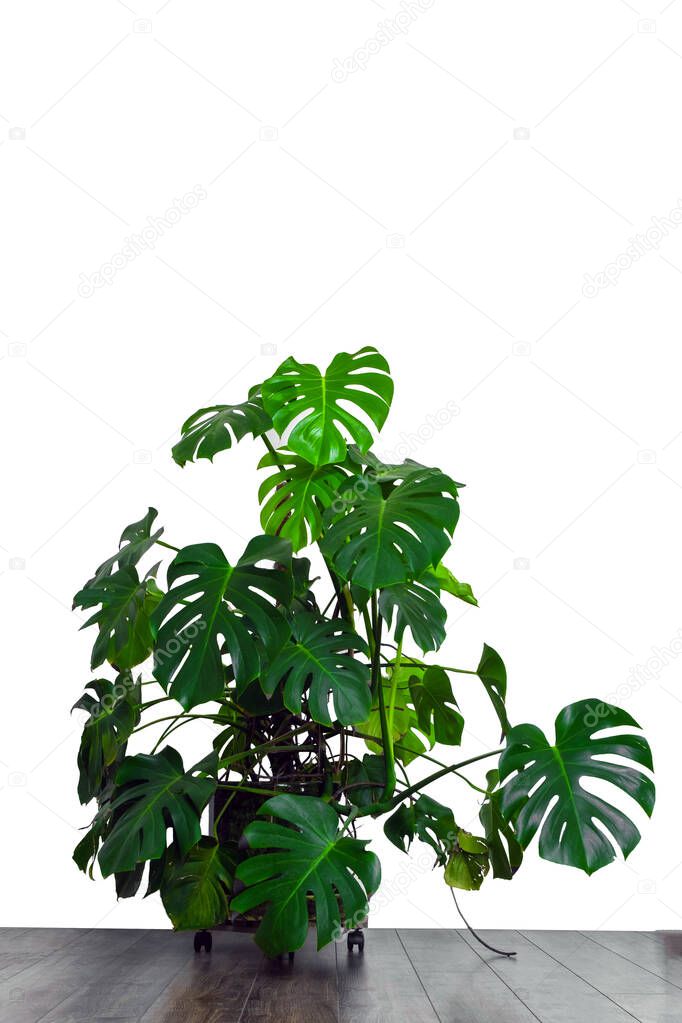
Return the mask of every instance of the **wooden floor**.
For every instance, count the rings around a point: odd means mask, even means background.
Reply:
[[[317,953],[311,945],[298,952],[294,964],[265,961],[248,935],[216,932],[212,955],[194,955],[191,935],[165,931],[0,929],[0,1023],[250,1023],[254,1021],[374,1023],[405,1020],[414,1023],[593,1023],[682,1023],[682,939],[679,934],[616,932],[527,931],[483,932],[488,941],[519,952],[514,960],[502,959],[476,944],[466,932],[443,930],[368,930],[364,954],[348,954],[343,943]]]

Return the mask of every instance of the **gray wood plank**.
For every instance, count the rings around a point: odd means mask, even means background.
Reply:
[[[495,972],[488,963],[469,946],[458,930],[402,930],[398,932],[418,976],[440,1020],[450,1023],[488,1023],[498,1020],[508,1023],[536,1023],[537,1018]]]
[[[365,933],[365,947],[362,955],[356,950],[348,952],[345,940],[336,946],[336,951],[339,997],[339,1018],[342,1023],[386,1023],[397,1020],[408,1020],[412,1023],[438,1023],[438,1016],[415,972],[398,934],[393,929],[367,929]]]
[[[524,933],[528,939],[607,996],[642,1023],[660,1023],[671,1019],[678,1023],[682,1020],[682,1005],[679,991],[666,981],[590,940],[577,932],[545,931],[529,931]]]
[[[193,955],[189,962],[169,983],[140,1019],[138,1023],[238,1023],[264,958],[249,934],[238,934],[227,932],[216,932],[213,936],[213,952],[209,955],[203,954]]]
[[[601,931],[595,932],[581,932],[584,936],[673,985],[682,989],[682,949],[669,948],[665,942],[652,942],[647,932]]]
[[[632,1023],[632,1017],[602,993],[558,963],[517,932],[487,930],[480,932],[484,940],[498,948],[518,952],[513,959],[497,955],[480,946],[468,932],[463,932],[464,939],[484,960],[496,974],[543,1023],[573,1023],[577,1020],[594,1021],[601,1023]]]
[[[291,965],[285,955],[282,960],[270,960],[263,957],[241,1016],[241,1023],[262,1023],[269,1020],[279,1023],[310,1023],[312,1018],[318,1023],[338,1023],[338,990],[336,970],[336,950],[333,944],[317,953],[315,945],[315,932],[311,931],[304,947],[296,952],[295,962]]]
[[[191,935],[174,933],[169,931],[141,932],[140,940],[132,947],[109,958],[103,956],[91,961],[83,954],[64,956],[54,967],[61,981],[60,990],[62,996],[40,1019],[41,1023],[84,1023],[99,1014],[118,1020],[134,1019],[138,1020],[194,955]],[[61,975],[66,966],[68,970],[68,984],[64,985]]]
[[[74,931],[56,933],[36,929],[33,933],[33,944],[28,939],[30,935],[24,935],[27,964],[23,970],[15,970],[0,981],[0,1023],[33,1023],[41,1018],[63,999],[78,989],[91,978],[91,967],[82,953],[69,956],[68,951],[69,945],[86,936],[90,932]],[[31,948],[44,949],[51,946],[54,951],[42,954],[32,953]],[[113,956],[109,961],[113,964],[116,960]]]

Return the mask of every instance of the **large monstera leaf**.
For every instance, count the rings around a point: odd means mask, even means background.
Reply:
[[[340,427],[353,439],[361,450],[366,451],[372,443],[372,434],[358,413],[371,420],[379,431],[386,419],[393,396],[393,385],[386,360],[372,347],[366,347],[353,354],[340,353],[331,362],[324,374],[313,364],[302,364],[289,357],[263,385],[263,402],[277,432],[282,435],[294,424],[287,439],[288,447],[315,466],[344,461],[347,451],[346,438]]]
[[[89,714],[83,730],[77,761],[79,770],[78,796],[84,805],[101,793],[107,771],[118,759],[139,720],[140,686],[129,674],[121,674],[114,683],[105,679],[97,679],[89,682],[85,692],[73,707],[85,711]]]
[[[573,703],[562,710],[555,721],[556,737],[553,745],[536,725],[524,724],[512,728],[499,763],[500,780],[504,783],[500,798],[500,808],[506,819],[513,822],[517,838],[524,850],[539,830],[539,853],[545,859],[579,868],[590,874],[614,860],[616,843],[627,858],[639,841],[640,834],[636,826],[624,813],[584,787],[581,780],[608,782],[629,795],[650,816],[654,807],[655,791],[653,783],[643,771],[625,764],[601,759],[606,756],[614,756],[652,770],[651,750],[645,738],[637,734],[599,735],[603,730],[622,726],[639,728],[629,713],[594,699]]]
[[[224,924],[228,917],[228,897],[232,887],[237,859],[237,843],[221,844],[214,838],[204,836],[184,857],[178,857],[174,851],[168,859],[161,879],[160,892],[164,907],[176,930],[193,929],[206,929]]]
[[[327,725],[333,724],[329,706],[329,692],[333,694],[335,717],[341,724],[348,725],[365,719],[370,710],[369,665],[354,658],[349,651],[354,651],[367,655],[367,644],[348,624],[340,620],[320,619],[311,614],[303,613],[294,617],[292,625],[292,642],[285,645],[272,662],[262,682],[263,689],[269,695],[273,693],[281,680],[286,678],[284,689],[284,703],[293,714],[300,714],[303,692],[308,688],[308,709],[314,720]]]
[[[113,824],[99,852],[99,864],[104,876],[134,870],[138,863],[160,858],[166,850],[166,830],[172,824],[176,843],[182,856],[201,838],[200,816],[216,788],[215,778],[205,776],[216,773],[216,755],[185,771],[179,752],[167,745],[159,754],[142,754],[124,759],[116,777],[116,786],[109,806],[113,814]]]
[[[408,582],[430,566],[438,562],[449,546],[459,515],[456,483],[437,469],[417,468],[403,481],[391,486],[386,494],[383,486],[362,476],[349,481],[346,492],[340,497],[345,507],[342,514],[332,517],[321,547],[340,576],[369,591]]]
[[[249,433],[256,438],[272,427],[272,421],[264,409],[260,398],[254,396],[245,402],[234,406],[220,405],[200,409],[187,419],[181,428],[182,438],[172,447],[172,455],[176,463],[182,467],[188,462],[201,458],[212,460],[217,453],[231,448],[234,439],[238,442]]]
[[[318,539],[323,531],[323,514],[336,500],[349,475],[341,467],[334,465],[315,466],[300,456],[285,451],[276,455],[266,454],[259,464],[259,468],[276,467],[276,471],[263,482],[259,489],[259,500],[262,504],[261,517],[262,528],[269,534],[290,538],[295,552]]]
[[[394,634],[397,642],[401,642],[408,627],[415,642],[423,652],[433,651],[438,649],[446,638],[445,625],[447,613],[439,598],[439,586],[431,572],[427,570],[417,579],[385,588],[380,592],[379,605],[380,611],[388,626],[392,626],[395,609],[396,619]]]
[[[286,540],[262,536],[251,541],[235,566],[230,565],[220,547],[209,543],[188,546],[179,552],[168,569],[169,590],[153,616],[158,632],[154,653],[154,675],[186,709],[223,697],[225,682],[224,648],[229,653],[237,684],[241,689],[259,674],[263,657],[262,649],[277,649],[288,636],[288,625],[276,604],[288,605],[292,592],[290,543]],[[258,567],[261,561],[276,562],[281,568]]]
[[[231,910],[241,914],[266,903],[267,909],[255,937],[259,946],[268,956],[296,950],[304,944],[309,927],[308,893],[312,894],[315,903],[318,950],[340,934],[343,926],[357,927],[368,912],[368,899],[378,888],[380,881],[380,864],[378,858],[365,848],[368,843],[345,835],[339,828],[339,819],[332,807],[319,798],[286,794],[273,797],[260,808],[259,815],[278,818],[278,821],[255,820],[246,828],[244,835],[251,850],[264,850],[248,857],[237,868],[236,877],[247,887],[231,901]]]
[[[159,539],[163,532],[163,528],[153,529],[158,512],[151,506],[143,518],[126,526],[121,535],[119,545],[119,550],[100,565],[95,574],[86,584],[84,589],[94,586],[107,576],[111,575],[115,565],[119,569],[135,566],[144,555]]]

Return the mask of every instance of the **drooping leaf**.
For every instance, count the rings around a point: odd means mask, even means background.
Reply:
[[[158,514],[156,508],[150,507],[143,518],[126,526],[121,535],[119,543],[119,550],[99,566],[95,574],[85,585],[83,589],[89,588],[97,584],[105,577],[110,575],[115,565],[120,569],[135,566],[144,555],[157,541],[163,533],[163,528],[152,531],[154,522]]]
[[[215,838],[205,836],[183,857],[172,856],[167,863],[161,882],[160,891],[164,907],[176,930],[193,929],[207,929],[226,923],[228,916],[228,897],[232,888],[237,859],[237,843],[219,844]]]
[[[346,782],[344,787],[348,787],[346,794],[349,801],[354,805],[360,807],[367,807],[376,803],[381,799],[386,780],[385,764],[383,757],[370,754],[366,754],[362,760],[354,760],[348,765]]]
[[[446,566],[440,563],[432,569],[432,573],[440,588],[461,600],[474,606],[478,606],[478,602],[469,584],[460,582]]]
[[[205,776],[210,765],[208,759],[185,772],[181,757],[173,747],[166,746],[159,754],[142,754],[126,758],[119,769],[111,805],[115,820],[100,850],[98,859],[103,875],[133,870],[138,863],[159,858],[166,850],[166,829],[171,824],[180,853],[185,855],[201,836],[200,815],[216,788],[215,778]],[[217,758],[213,757],[212,774],[216,772]]]
[[[507,714],[505,702],[506,698],[507,684],[506,668],[499,654],[485,643],[483,650],[476,672],[486,690],[500,722],[503,736],[507,736],[511,727]]]
[[[104,800],[100,806],[90,826],[83,837],[79,841],[74,850],[72,858],[82,872],[88,874],[92,879],[94,866],[99,848],[107,831],[110,817],[110,806],[108,800]]]
[[[275,605],[289,605],[292,591],[290,543],[286,540],[263,536],[251,540],[236,565],[230,565],[220,547],[211,543],[188,546],[178,553],[168,569],[169,590],[155,612],[154,623],[158,630],[154,653],[154,675],[186,709],[223,697],[225,684],[224,648],[229,653],[235,677],[240,688],[256,677],[261,669],[262,657],[260,648],[277,649],[285,640],[289,630],[283,614]],[[280,564],[283,569],[258,567],[263,560]]]
[[[114,873],[115,887],[117,898],[133,898],[137,893],[140,887],[144,873],[145,867],[145,863],[138,863],[132,870]]]
[[[262,807],[258,814],[277,818],[285,823],[257,820],[249,825],[244,833],[250,849],[263,851],[248,857],[237,867],[236,876],[247,887],[232,900],[231,907],[234,912],[244,913],[262,904],[268,905],[256,935],[256,942],[270,956],[286,951],[293,951],[304,945],[309,925],[307,893],[312,893],[315,905],[318,949],[329,943],[346,926],[358,926],[368,911],[368,899],[378,888],[380,881],[380,866],[378,858],[366,849],[368,843],[345,835],[339,827],[339,819],[332,807],[319,798],[286,794],[272,797]]]
[[[341,462],[345,459],[347,450],[346,437],[350,436],[362,450],[368,450],[373,440],[371,432],[357,413],[349,411],[348,405],[354,406],[380,430],[386,419],[393,395],[393,385],[386,360],[373,347],[366,347],[353,354],[339,353],[332,361],[324,374],[313,364],[302,364],[291,358],[286,359],[271,378],[264,382],[262,390],[265,409],[271,417],[276,430],[281,436],[294,423],[287,440],[288,447],[315,466]]]
[[[474,836],[461,828],[457,834],[457,838],[445,868],[445,880],[448,885],[462,890],[471,891],[479,890],[489,870],[488,848],[485,840]]]
[[[299,715],[304,691],[308,688],[308,709],[314,720],[331,726],[332,720],[329,708],[329,693],[333,694],[335,717],[342,724],[352,724],[367,717],[371,704],[369,681],[369,666],[353,657],[348,651],[355,651],[368,655],[367,643],[345,621],[319,618],[311,614],[303,613],[294,616],[292,626],[292,642],[285,645],[275,657],[262,680],[263,690],[268,694],[274,692],[280,681],[286,677],[284,688],[284,703],[291,712]]]
[[[80,628],[98,625],[98,635],[93,647],[90,668],[95,669],[106,660],[118,669],[129,669],[143,662],[151,654],[153,643],[151,617],[163,595],[151,574],[141,580],[134,566],[125,566],[112,574],[104,576],[98,582],[87,586],[74,596],[74,607],[89,609],[101,604],[100,610],[95,612]]]
[[[118,759],[139,720],[140,686],[129,674],[120,674],[114,683],[105,679],[97,679],[88,683],[86,691],[73,708],[86,711],[89,716],[84,726],[78,756],[79,779],[78,790],[79,800],[84,804],[100,794],[105,780],[105,773]]]
[[[238,442],[248,434],[257,437],[272,428],[272,421],[264,409],[261,400],[255,396],[244,403],[232,406],[220,405],[200,409],[187,419],[181,428],[182,438],[172,447],[172,457],[181,468],[189,461],[201,458],[212,460],[217,453],[231,448],[233,439]]]
[[[408,582],[429,566],[438,562],[449,546],[459,515],[456,483],[437,469],[418,469],[401,482],[391,486],[387,494],[378,483],[355,477],[341,496],[343,511],[332,516],[321,545],[324,555],[331,559],[338,576],[370,591]]]
[[[483,826],[494,877],[510,880],[519,868],[523,858],[523,851],[517,839],[512,826],[504,817],[500,808],[499,771],[493,770],[487,773],[487,795],[479,813],[479,818]]]
[[[394,634],[397,642],[402,641],[406,628],[409,628],[415,642],[423,652],[437,650],[446,638],[445,625],[447,614],[438,596],[439,588],[426,571],[417,579],[388,587],[380,591],[379,609],[388,626],[392,627],[394,610],[397,610]]]
[[[391,842],[403,852],[407,852],[414,838],[418,837],[433,849],[440,864],[444,866],[454,847],[460,829],[455,822],[453,812],[428,795],[423,794],[412,804],[402,804],[399,808],[384,824],[384,832]]]
[[[621,811],[583,786],[582,780],[608,782],[629,795],[650,817],[655,801],[655,785],[641,769],[601,758],[612,755],[652,770],[651,749],[643,736],[634,734],[600,735],[604,730],[622,726],[639,728],[633,718],[623,710],[605,705],[602,701],[591,699],[573,703],[561,711],[555,722],[556,736],[553,745],[536,725],[524,724],[512,728],[499,763],[500,779],[505,783],[501,791],[500,808],[506,820],[512,822],[519,842],[525,850],[539,830],[539,855],[551,861],[577,867],[590,874],[612,861],[618,845],[626,858],[639,842],[640,834],[634,823]]]
[[[410,679],[410,689],[420,729],[428,735],[432,728],[437,743],[449,745],[460,745],[465,720],[456,708],[456,703],[448,675],[441,667],[431,666],[419,677],[412,675]]]
[[[295,552],[320,538],[323,528],[322,513],[333,504],[348,477],[348,473],[336,465],[315,466],[305,459],[289,452],[279,452],[276,458],[268,452],[259,463],[259,467],[276,467],[276,471],[260,484],[258,497],[263,506],[261,512],[261,525],[266,533],[286,537],[291,540]]]

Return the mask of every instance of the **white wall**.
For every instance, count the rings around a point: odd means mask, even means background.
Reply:
[[[3,235],[0,373],[4,492],[0,525],[2,712],[0,720],[1,923],[7,925],[164,926],[158,900],[116,903],[110,882],[89,883],[69,860],[78,830],[89,818],[74,794],[78,723],[68,712],[87,679],[91,639],[69,608],[72,593],[112,549],[122,527],[154,504],[173,544],[215,539],[232,555],[258,527],[253,445],[181,472],[168,453],[182,418],[204,403],[239,400],[287,354],[324,364],[333,353],[375,343],[391,361],[398,392],[380,451],[392,451],[452,402],[458,414],[410,453],[467,483],[451,566],[481,597],[481,609],[453,608],[446,661],[474,666],[484,639],[501,650],[509,668],[511,717],[550,727],[560,706],[587,695],[615,698],[641,722],[654,744],[660,803],[636,853],[592,878],[542,862],[532,851],[515,883],[495,882],[461,901],[474,924],[501,927],[679,927],[682,914],[679,832],[680,608],[682,481],[680,310],[682,227],[651,222],[681,209],[679,96],[682,85],[682,3],[604,3],[405,2],[366,0],[240,3],[122,0],[4,3],[0,36],[0,162]],[[410,926],[454,925],[453,907],[438,876],[421,871],[410,881],[399,853],[382,844],[386,895],[374,923]],[[138,233],[198,185],[207,195],[142,253],[87,298],[86,282]],[[472,730],[464,752],[474,754],[496,739],[495,722],[479,690],[459,690]],[[602,271],[647,231],[642,255],[605,289],[584,289],[584,275]],[[475,814],[466,789],[450,781],[435,791],[466,823]]]

